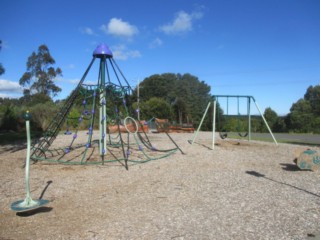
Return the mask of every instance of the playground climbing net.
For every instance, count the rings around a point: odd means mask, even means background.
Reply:
[[[106,45],[102,44],[97,47],[93,54],[93,58],[90,64],[75,90],[71,94],[56,116],[52,120],[45,132],[43,136],[37,143],[32,146],[32,151],[31,158],[35,161],[45,161],[68,164],[94,164],[119,163],[128,168],[128,164],[142,163],[167,157],[177,151],[179,148],[172,138],[168,134],[168,141],[172,143],[172,147],[168,149],[161,149],[153,145],[150,138],[144,128],[144,123],[135,119],[132,115],[137,112],[129,108],[128,103],[128,99],[132,89],[113,58],[111,52]],[[98,84],[94,85],[83,83],[96,58],[100,58],[100,65],[98,79]],[[67,124],[68,128],[64,135],[60,133],[62,129]],[[72,130],[69,129],[70,125],[72,126]]]

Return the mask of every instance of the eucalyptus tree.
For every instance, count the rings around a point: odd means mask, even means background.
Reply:
[[[20,79],[19,84],[24,87],[29,86],[29,88],[25,89],[24,94],[26,95],[30,94],[31,95],[38,93],[46,95],[52,97],[56,96],[61,90],[61,88],[57,86],[54,82],[58,76],[62,76],[62,71],[59,67],[55,68],[52,66],[55,64],[55,60],[51,55],[49,50],[47,46],[43,44],[39,46],[37,52],[33,52],[28,58],[26,65],[27,66],[27,70]]]

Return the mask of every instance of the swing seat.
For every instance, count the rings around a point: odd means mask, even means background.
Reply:
[[[248,132],[247,132],[243,134],[239,132],[238,135],[241,137],[247,137],[248,136]]]
[[[223,139],[227,138],[228,134],[229,133],[225,133],[219,132],[219,135],[221,139]]]

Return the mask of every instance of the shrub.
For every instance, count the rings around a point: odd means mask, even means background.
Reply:
[[[8,105],[1,108],[1,112],[0,117],[1,115],[0,128],[1,130],[10,131],[8,130],[15,131],[18,129],[18,121],[17,112],[15,107],[11,105]]]
[[[57,108],[55,104],[51,102],[48,102],[44,103],[39,103],[30,108],[29,110],[31,114],[32,118],[31,117],[31,122],[35,130],[39,130],[44,131],[48,126],[51,121],[56,114],[58,109]]]

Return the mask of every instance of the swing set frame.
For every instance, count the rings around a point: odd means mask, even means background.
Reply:
[[[239,99],[247,99],[247,109],[248,127],[248,131],[246,135],[248,137],[248,141],[251,141],[251,112],[250,114],[251,108],[251,102],[254,102],[255,106],[263,120],[265,125],[267,128],[275,144],[278,145],[277,141],[274,136],[269,126],[258,105],[254,97],[253,96],[239,95],[213,95],[214,99],[214,101],[213,102],[209,102],[198,127],[196,132],[194,134],[193,141],[192,139],[191,146],[194,143],[201,128],[201,127],[211,105],[211,103],[213,107],[213,111],[212,132],[212,149],[214,149],[215,143],[216,118],[216,105],[218,101],[219,103],[219,98],[225,98],[227,101],[227,114],[228,112],[229,102],[229,98],[236,98],[238,106],[237,107],[238,115],[240,114],[239,109]],[[239,135],[243,138],[244,136]]]
[[[226,116],[229,116],[229,98],[236,98],[237,100],[237,115],[236,115],[238,119],[237,123],[237,127],[238,135],[243,138],[247,137],[247,135],[249,140],[249,134],[251,127],[250,122],[251,124],[250,106],[251,108],[251,96],[233,96],[225,95],[227,96],[216,95],[216,99],[218,104],[219,102],[219,96],[225,98],[226,98],[226,104],[227,102],[226,109]],[[239,124],[240,119],[239,118],[245,115],[241,115],[240,112],[240,103],[239,99],[242,98],[243,98],[247,100],[247,119],[248,125],[247,127],[248,131],[243,134],[240,132],[240,128]],[[220,128],[219,134],[222,139],[225,139],[228,135],[228,131],[226,131],[223,134]],[[220,120],[220,116],[221,114],[218,115],[217,125],[219,126],[221,122]]]

